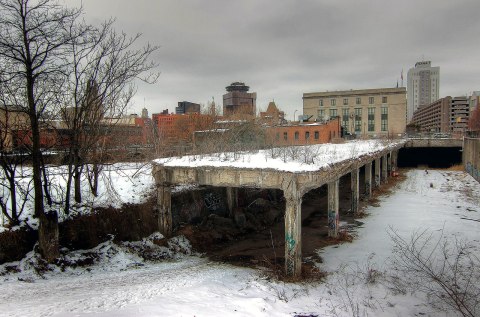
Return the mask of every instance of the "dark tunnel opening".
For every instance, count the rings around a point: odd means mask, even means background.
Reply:
[[[398,161],[398,167],[403,168],[429,167],[430,168],[448,168],[452,166],[462,164],[462,147],[409,147],[407,148],[403,148],[399,150]]]

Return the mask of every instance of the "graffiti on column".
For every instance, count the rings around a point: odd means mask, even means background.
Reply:
[[[286,236],[286,241],[289,253],[290,255],[290,253],[295,247],[296,242],[291,235],[287,233]]]
[[[365,195],[369,196],[370,194],[370,189],[371,185],[370,182],[366,182],[365,185]]]
[[[217,209],[221,208],[221,201],[219,196],[214,193],[209,193],[205,195],[204,200],[206,206],[209,210],[213,212],[219,210]]]
[[[466,165],[466,170],[468,174],[469,174],[478,181],[480,182],[480,172],[471,162],[467,162]]]
[[[376,174],[378,175],[375,175],[375,183],[376,187],[379,187],[380,185],[380,175]]]
[[[353,191],[352,194],[352,212],[356,213],[358,211],[357,208],[357,195],[355,191]]]
[[[334,231],[338,228],[339,224],[339,214],[333,210],[328,212],[328,224],[329,230]]]

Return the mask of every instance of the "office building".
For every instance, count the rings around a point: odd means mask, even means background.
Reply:
[[[407,76],[407,122],[411,121],[414,112],[422,106],[426,106],[439,99],[440,79],[440,67],[431,67],[431,61],[421,61],[416,63],[414,68],[409,69]]]

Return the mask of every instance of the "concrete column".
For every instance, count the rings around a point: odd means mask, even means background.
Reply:
[[[234,213],[234,209],[238,206],[238,193],[237,188],[231,187],[227,187],[226,189],[227,199],[227,203],[230,217],[233,217]]]
[[[388,181],[388,177],[387,160],[387,155],[384,155],[382,158],[382,173],[381,171],[382,181],[383,183],[387,183]]]
[[[398,168],[397,164],[398,160],[398,150],[394,150],[392,153],[392,168],[393,170],[397,170]]]
[[[339,221],[339,179],[335,180],[335,181],[328,183],[328,237],[338,237]]]
[[[157,196],[158,218],[158,228],[161,234],[162,234],[166,237],[170,237],[172,235],[173,227],[172,221],[171,200],[171,187],[167,185],[160,185],[157,189]]]
[[[380,164],[381,162],[380,158],[376,158],[378,159],[375,159],[375,170],[374,174],[375,174],[374,178],[375,184],[374,183],[375,187],[376,188],[380,186]]]
[[[356,168],[351,172],[351,210],[354,214],[358,214],[359,196],[359,170],[360,169]]]
[[[390,176],[392,171],[392,153],[391,151],[388,155],[387,153],[387,168],[388,176]]]
[[[290,276],[300,276],[301,274],[302,255],[301,248],[301,206],[302,198],[299,192],[295,189],[288,191],[284,191],[285,201],[286,199],[285,220],[285,264],[286,274]]]
[[[372,162],[365,164],[365,194],[367,198],[370,198],[372,194]]]

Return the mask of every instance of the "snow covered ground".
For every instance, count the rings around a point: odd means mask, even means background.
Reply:
[[[73,210],[70,215],[83,214],[90,212],[92,208],[112,206],[118,208],[127,203],[138,204],[143,202],[150,198],[154,187],[154,180],[152,174],[152,167],[150,163],[118,163],[110,165],[105,165],[99,177],[98,192],[97,198],[91,194],[88,181],[85,177],[82,177],[82,198],[83,200],[81,204],[75,204],[72,197]],[[65,192],[67,175],[65,166],[49,166],[46,173],[51,181],[49,188],[54,201],[62,201],[65,196]],[[23,191],[17,190],[17,195],[18,201],[17,206],[21,206],[23,202],[23,192],[28,192],[27,188],[31,187],[31,167],[19,167],[17,174],[19,179],[18,184],[23,187]],[[20,218],[22,222],[27,222],[32,228],[37,228],[39,220],[32,217],[34,204],[33,191],[31,188],[24,209]],[[0,185],[0,195],[10,206],[10,193],[6,187]],[[65,216],[61,205],[54,206],[57,210],[61,221],[63,221]],[[0,233],[6,229],[3,225],[6,221],[0,213]],[[2,175],[0,171],[0,180]]]
[[[368,278],[368,272],[388,272],[392,246],[388,234],[390,227],[404,237],[408,237],[415,230],[427,229],[433,233],[443,231],[444,236],[464,238],[479,244],[480,236],[480,185],[468,175],[462,172],[410,170],[406,180],[389,196],[381,198],[379,206],[366,209],[370,216],[362,220],[366,223],[358,229],[358,237],[354,242],[330,247],[319,251],[325,262],[317,265],[330,273],[325,282],[287,284],[270,280],[258,271],[209,261],[197,255],[183,254],[159,263],[146,262],[130,255],[123,249],[107,243],[98,247],[107,249],[113,256],[100,261],[89,270],[77,269],[49,272],[40,277],[25,265],[25,271],[0,276],[0,316],[233,316],[435,316],[454,316],[450,313],[440,313],[425,304],[425,298],[417,293],[400,294],[392,292],[380,274],[377,283]]]

